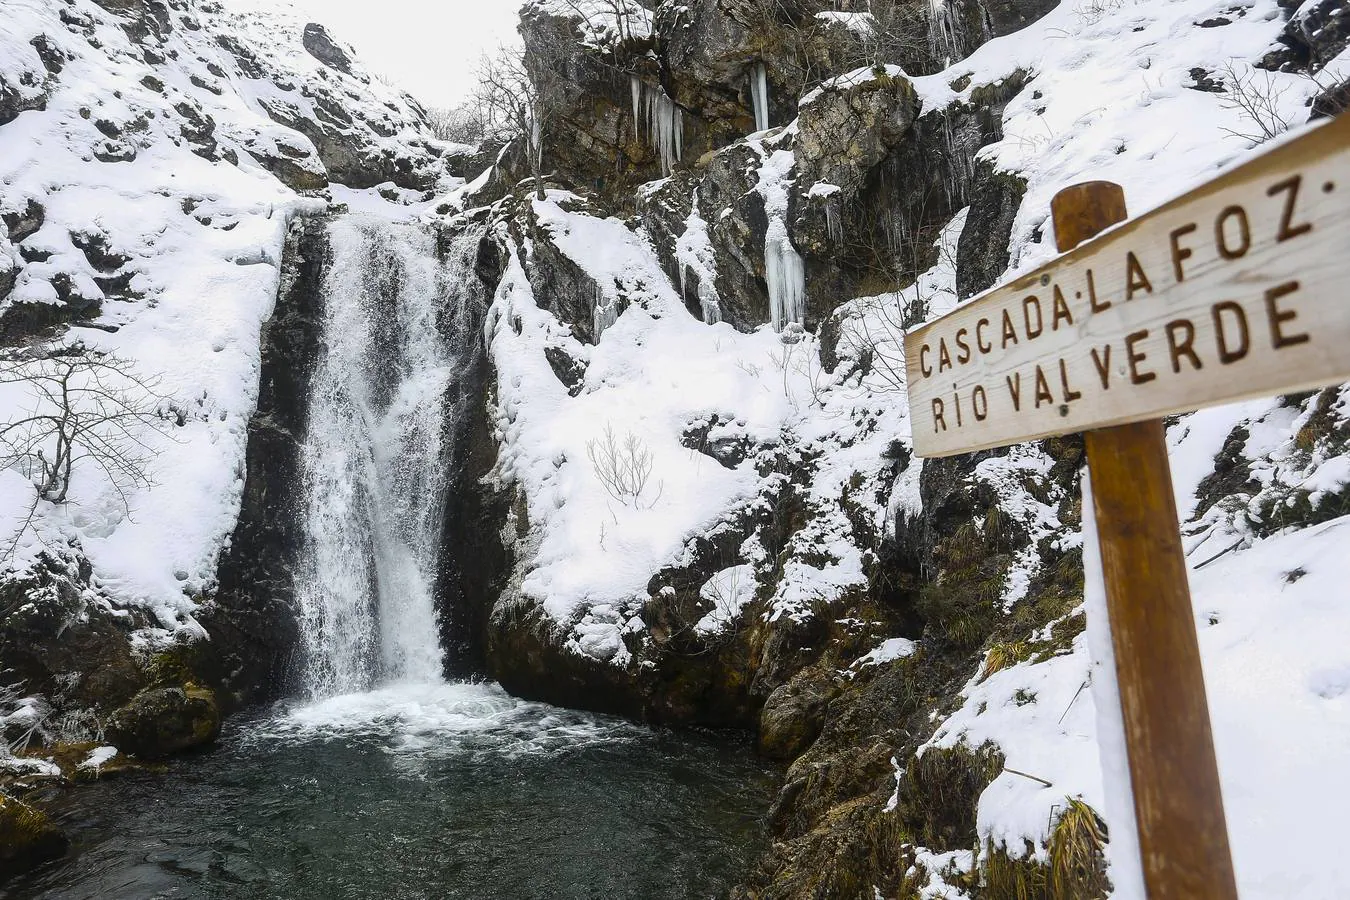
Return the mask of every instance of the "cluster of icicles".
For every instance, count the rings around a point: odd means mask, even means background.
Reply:
[[[683,112],[663,90],[647,88],[638,76],[632,75],[631,82],[633,112],[635,132],[640,134],[642,122],[646,122],[648,138],[661,163],[663,175],[669,175],[675,164],[682,158],[683,146]]]
[[[772,326],[780,332],[787,323],[804,321],[806,303],[804,262],[792,244],[785,222],[779,216],[770,220],[765,246],[765,270]],[[641,135],[645,123],[647,137],[661,164],[663,174],[668,176],[683,154],[684,124],[682,111],[663,90],[650,88],[635,74],[630,79],[635,134]],[[759,62],[750,72],[749,89],[757,133],[771,128],[769,108],[770,97],[766,66]],[[704,321],[712,325],[721,320],[721,309],[707,271],[699,281],[699,291]],[[612,323],[618,311],[597,299],[595,310],[597,335]],[[682,283],[687,265],[682,261],[681,269]]]

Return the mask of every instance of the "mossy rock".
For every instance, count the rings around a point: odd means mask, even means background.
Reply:
[[[143,691],[109,718],[105,731],[110,741],[121,750],[144,759],[160,759],[185,750],[210,744],[219,737],[221,717],[214,691],[189,682],[186,686],[154,688]]]
[[[0,794],[0,875],[10,875],[28,871],[48,861],[62,857],[70,842],[61,830],[54,826],[43,812],[16,799]]]
[[[758,739],[759,752],[770,759],[791,760],[801,755],[819,735],[824,726],[827,705],[838,692],[838,686],[829,672],[818,668],[804,669],[769,695],[761,712]]]

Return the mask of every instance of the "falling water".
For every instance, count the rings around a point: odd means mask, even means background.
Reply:
[[[304,652],[304,685],[312,699],[360,691],[384,681],[436,682],[442,677],[442,663],[433,593],[447,481],[443,448],[448,409],[447,392],[455,370],[454,352],[438,329],[438,312],[447,293],[445,269],[437,260],[434,236],[417,227],[348,216],[329,225],[331,265],[323,284],[325,301],[324,348],[313,375],[307,439],[302,451],[304,542],[298,563],[296,597]]]

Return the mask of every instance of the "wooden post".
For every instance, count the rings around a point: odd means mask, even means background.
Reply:
[[[1087,432],[1086,441],[1105,588],[1126,737],[1144,879],[1150,900],[1236,900],[1237,896],[1195,626],[1162,422],[1155,420]],[[1053,199],[1052,210],[1059,251],[1066,252],[1127,217],[1123,189],[1110,182],[1090,182],[1065,189]]]

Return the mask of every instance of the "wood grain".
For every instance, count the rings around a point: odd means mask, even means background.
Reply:
[[[1087,432],[1086,443],[1098,537],[1127,747],[1144,879],[1150,900],[1236,900],[1236,890],[1195,625],[1162,421],[1154,420]],[[1094,182],[1068,188],[1053,199],[1052,210],[1058,248],[1066,252],[1127,217],[1124,191],[1114,183]]]
[[[1350,115],[1344,115],[1025,275],[972,301],[906,336],[906,366],[915,452],[921,456],[941,456],[1121,423],[1144,420],[1224,402],[1299,390],[1350,380],[1350,308],[1345,285],[1350,284]]]
[[[1144,878],[1150,900],[1236,900],[1236,890],[1185,563],[1179,532],[1162,423],[1156,420],[1089,432],[1086,437],[1107,601],[1126,736]]]

